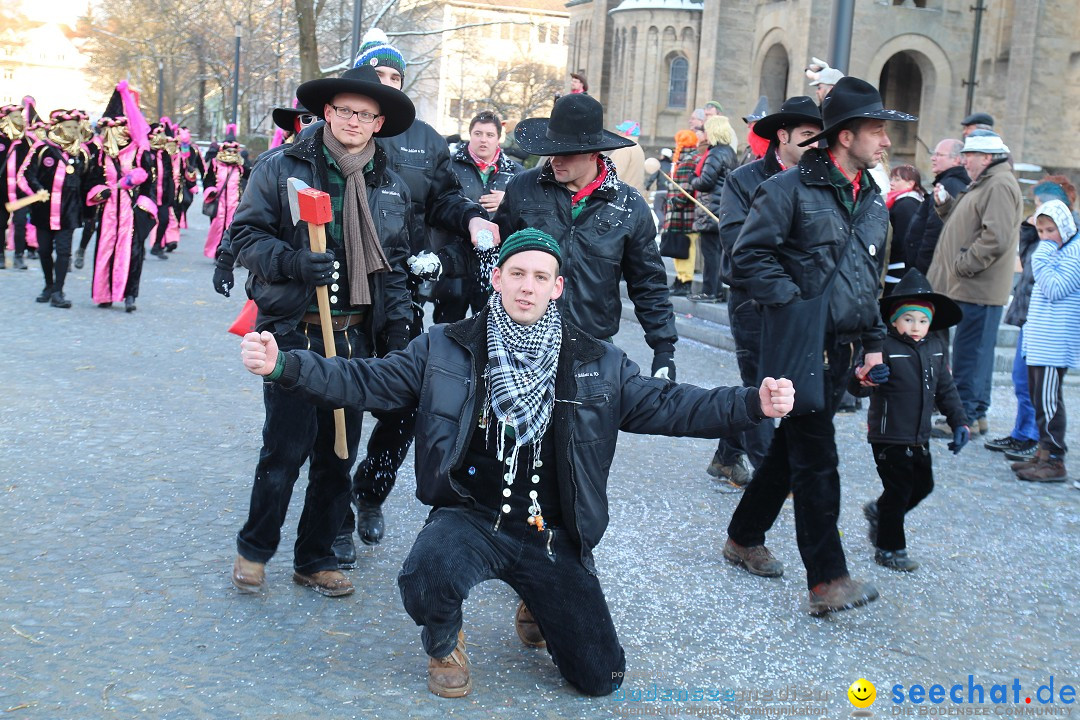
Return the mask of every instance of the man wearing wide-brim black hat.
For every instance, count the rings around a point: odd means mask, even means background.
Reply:
[[[783,170],[796,165],[805,151],[798,143],[818,133],[822,127],[818,105],[806,95],[787,99],[778,111],[754,119],[754,131],[770,144],[762,157],[738,168],[728,176],[720,202],[721,279],[730,287],[728,310],[730,326],[737,350],[737,359],[743,383],[756,384],[758,377],[758,359],[761,343],[761,318],[757,307],[750,300],[749,292],[734,276],[731,259],[733,247],[749,211],[755,191],[768,178]],[[773,435],[773,424],[763,423],[735,437],[721,440],[707,471],[710,475],[726,479],[739,486],[745,486],[749,479],[743,456],[756,468],[761,465]]]
[[[526,227],[541,229],[557,239],[562,249],[566,289],[558,306],[573,322],[597,338],[608,340],[618,332],[621,317],[620,282],[624,277],[647,343],[653,350],[652,375],[675,379],[674,349],[677,337],[665,270],[655,242],[656,228],[650,209],[638,191],[618,179],[614,164],[602,153],[635,144],[630,140],[603,129],[603,107],[593,98],[583,93],[562,96],[555,104],[550,118],[530,118],[518,123],[514,133],[517,143],[528,153],[551,158],[540,166],[516,175],[508,185],[495,218],[503,237]]]
[[[326,125],[256,165],[230,231],[237,261],[251,272],[249,290],[259,309],[255,328],[274,333],[281,347],[308,348],[324,354],[315,287],[328,286],[336,353],[345,357],[371,356],[376,336],[383,336],[387,345],[397,350],[407,345],[412,311],[406,280],[412,218],[408,187],[387,165],[386,156],[371,138],[398,134],[408,128],[415,116],[413,104],[401,91],[382,84],[371,66],[347,70],[341,77],[304,82],[295,92],[301,104],[322,116]],[[261,592],[266,588],[265,565],[277,548],[292,487],[305,460],[310,458],[309,483],[294,552],[294,581],[328,597],[350,594],[354,587],[340,571],[333,547],[350,499],[350,470],[361,434],[362,412],[345,409],[348,460],[335,456],[333,411],[316,407],[268,385],[264,387],[265,424],[247,522],[237,535],[237,555],[231,580],[241,592]],[[292,224],[286,178],[294,177],[329,194],[334,217],[326,226],[327,253],[310,252],[307,227]]]
[[[874,586],[850,578],[838,530],[840,487],[833,417],[841,399],[860,343],[866,355],[859,377],[868,386],[867,373],[881,361],[885,327],[877,307],[884,261],[888,215],[879,189],[867,171],[878,164],[891,144],[886,129],[887,120],[914,121],[916,117],[884,108],[878,90],[861,79],[849,76],[840,78],[821,106],[822,131],[797,143],[804,147],[823,140],[825,147],[807,149],[796,167],[771,177],[760,185],[732,252],[733,276],[763,310],[761,372],[778,372],[792,378],[796,391],[796,414],[780,423],[765,459],[755,473],[729,524],[725,556],[759,574],[778,575],[783,569],[764,545],[765,533],[772,526],[790,490],[794,494],[797,537],[810,591],[810,613],[817,616],[862,605],[878,597]]]
[[[299,135],[301,130],[317,121],[320,117],[302,106],[294,107],[275,107],[271,114],[272,120],[276,126],[291,136]]]

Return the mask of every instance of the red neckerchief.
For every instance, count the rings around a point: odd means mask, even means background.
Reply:
[[[830,160],[841,173],[844,177],[851,181],[853,188],[853,200],[857,201],[857,197],[860,191],[862,170],[860,170],[853,179],[847,174],[838,162],[830,150],[827,150],[828,156]]]
[[[473,153],[470,146],[467,145],[466,148],[472,160],[477,167],[481,174],[486,174],[489,170],[494,169],[501,155],[501,148],[497,146],[495,154],[490,162],[486,162]]]
[[[608,172],[606,164],[598,156],[597,160],[598,174],[595,179],[572,196],[572,205],[576,205],[585,200],[603,183],[607,176]]]

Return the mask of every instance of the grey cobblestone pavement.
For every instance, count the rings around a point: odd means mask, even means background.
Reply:
[[[475,691],[463,700],[440,700],[426,691],[426,664],[417,629],[401,608],[395,575],[427,512],[414,497],[411,457],[387,506],[388,537],[376,548],[361,547],[355,596],[325,599],[291,583],[291,549],[304,488],[298,483],[280,551],[267,568],[271,592],[264,598],[239,596],[228,582],[236,532],[245,517],[263,417],[259,382],[239,365],[238,339],[224,332],[243,303],[211,292],[212,262],[201,255],[205,226],[197,214],[178,251],[166,263],[148,257],[137,313],[95,308],[89,298],[89,268],[69,276],[70,311],[33,303],[42,281],[36,261],[28,272],[0,271],[2,400],[0,418],[0,715],[29,718],[520,718],[584,718],[620,716],[848,717],[847,687],[861,676],[877,686],[876,715],[981,710],[994,715],[1073,710],[1059,695],[1080,677],[1077,591],[1080,586],[1080,492],[1068,485],[1032,486],[1014,480],[1002,459],[974,442],[956,458],[935,441],[936,491],[909,519],[910,553],[924,564],[914,575],[894,575],[874,565],[860,506],[880,490],[862,428],[866,411],[837,418],[844,495],[840,524],[853,576],[875,580],[882,599],[868,607],[822,619],[808,617],[804,574],[796,547],[790,501],[768,539],[788,571],[782,579],[758,579],[726,564],[721,557],[726,525],[740,495],[705,475],[714,442],[622,435],[610,480],[611,526],[596,555],[601,577],[628,659],[625,697],[583,698],[562,682],[546,653],[522,648],[512,629],[515,596],[497,582],[480,586],[464,607]],[[711,386],[738,380],[732,353],[684,340],[677,354],[680,380]],[[969,675],[986,689],[986,706],[892,703],[892,686],[962,684],[965,703]],[[997,387],[990,419],[993,437],[1009,431],[1014,404],[1009,388]],[[617,339],[639,363],[650,359],[637,325],[627,322]],[[1054,676],[1055,705],[1042,705],[1034,692]],[[1009,704],[989,704],[994,683],[1009,683]],[[1022,683],[1018,704],[1012,702],[1012,679]],[[1074,406],[1079,390],[1067,388],[1067,402]]]

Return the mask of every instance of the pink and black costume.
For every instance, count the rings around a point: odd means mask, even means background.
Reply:
[[[96,168],[86,197],[89,203],[101,206],[101,216],[95,253],[92,292],[94,302],[106,307],[123,299],[129,312],[135,309],[134,300],[138,295],[146,240],[153,230],[157,220],[157,204],[153,201],[150,175],[153,159],[149,152],[148,127],[126,82],[120,82],[99,124],[103,145],[100,164]]]
[[[85,209],[85,188],[90,167],[89,155],[83,146],[78,126],[81,116],[78,111],[56,110],[50,114],[51,127],[45,141],[31,149],[28,167],[23,177],[31,193],[46,191],[49,199],[31,205],[31,222],[36,229],[42,271],[46,285],[36,301],[50,303],[53,307],[69,308],[72,304],[64,297],[63,289],[71,258],[72,238],[75,229],[82,226]]]
[[[204,256],[214,258],[219,245],[225,232],[231,224],[240,201],[241,187],[241,180],[246,171],[241,154],[242,146],[235,141],[235,126],[230,126],[225,141],[220,145],[217,155],[209,162],[204,179],[204,204],[217,201],[217,212],[213,215],[204,249]]]
[[[4,268],[6,264],[4,253],[7,245],[7,228],[10,220],[13,227],[14,255],[13,267],[24,270],[28,268],[23,259],[26,248],[26,227],[29,215],[29,208],[23,208],[10,215],[4,207],[4,203],[13,202],[23,195],[19,189],[17,178],[19,168],[23,165],[33,141],[25,131],[26,124],[23,106],[11,104],[0,107],[0,268]]]

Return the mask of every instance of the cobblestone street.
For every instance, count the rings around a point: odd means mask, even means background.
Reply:
[[[292,548],[306,480],[298,482],[279,553],[268,566],[269,595],[239,596],[229,581],[236,534],[246,515],[263,416],[260,382],[241,367],[238,338],[225,331],[243,305],[243,269],[230,300],[211,291],[212,261],[201,255],[207,220],[194,209],[177,251],[164,263],[148,255],[137,312],[97,308],[90,300],[90,265],[69,275],[66,293],[75,306],[65,311],[32,301],[43,285],[39,265],[0,271],[2,401],[0,424],[0,716],[16,718],[599,718],[625,715],[843,718],[853,711],[846,689],[859,677],[877,685],[876,717],[935,706],[893,703],[893,686],[962,684],[965,704],[970,676],[985,688],[987,713],[1079,710],[1059,700],[1063,686],[1080,681],[1080,494],[1071,484],[1040,486],[1015,481],[1001,455],[982,448],[982,441],[1011,430],[1015,403],[1010,387],[995,386],[989,436],[974,441],[956,458],[934,440],[936,490],[908,519],[909,551],[923,566],[908,576],[875,566],[860,506],[881,491],[865,435],[865,410],[837,418],[843,492],[840,523],[852,576],[875,581],[882,598],[870,606],[820,619],[811,618],[789,500],[767,542],[787,570],[782,579],[759,579],[727,564],[721,555],[728,520],[741,495],[705,474],[715,442],[622,435],[610,478],[611,525],[595,557],[627,659],[627,680],[619,696],[585,699],[564,683],[546,653],[523,647],[513,631],[515,594],[499,583],[481,585],[464,607],[475,690],[463,700],[444,700],[429,694],[419,630],[402,609],[395,576],[427,513],[415,495],[411,455],[386,506],[387,538],[377,547],[360,546],[354,596],[326,599],[291,581]],[[709,386],[738,382],[734,353],[685,339],[676,352],[679,380]],[[647,368],[651,357],[637,324],[625,321],[616,342]],[[990,704],[993,684],[1009,684],[1008,705]],[[1035,692],[1052,678],[1054,704],[1042,705]],[[1075,409],[1080,389],[1068,386],[1065,399]],[[1080,448],[1074,419],[1068,442]],[[947,700],[936,710],[965,709]],[[1013,704],[1013,678],[1023,687]],[[674,700],[652,699],[669,689]]]

